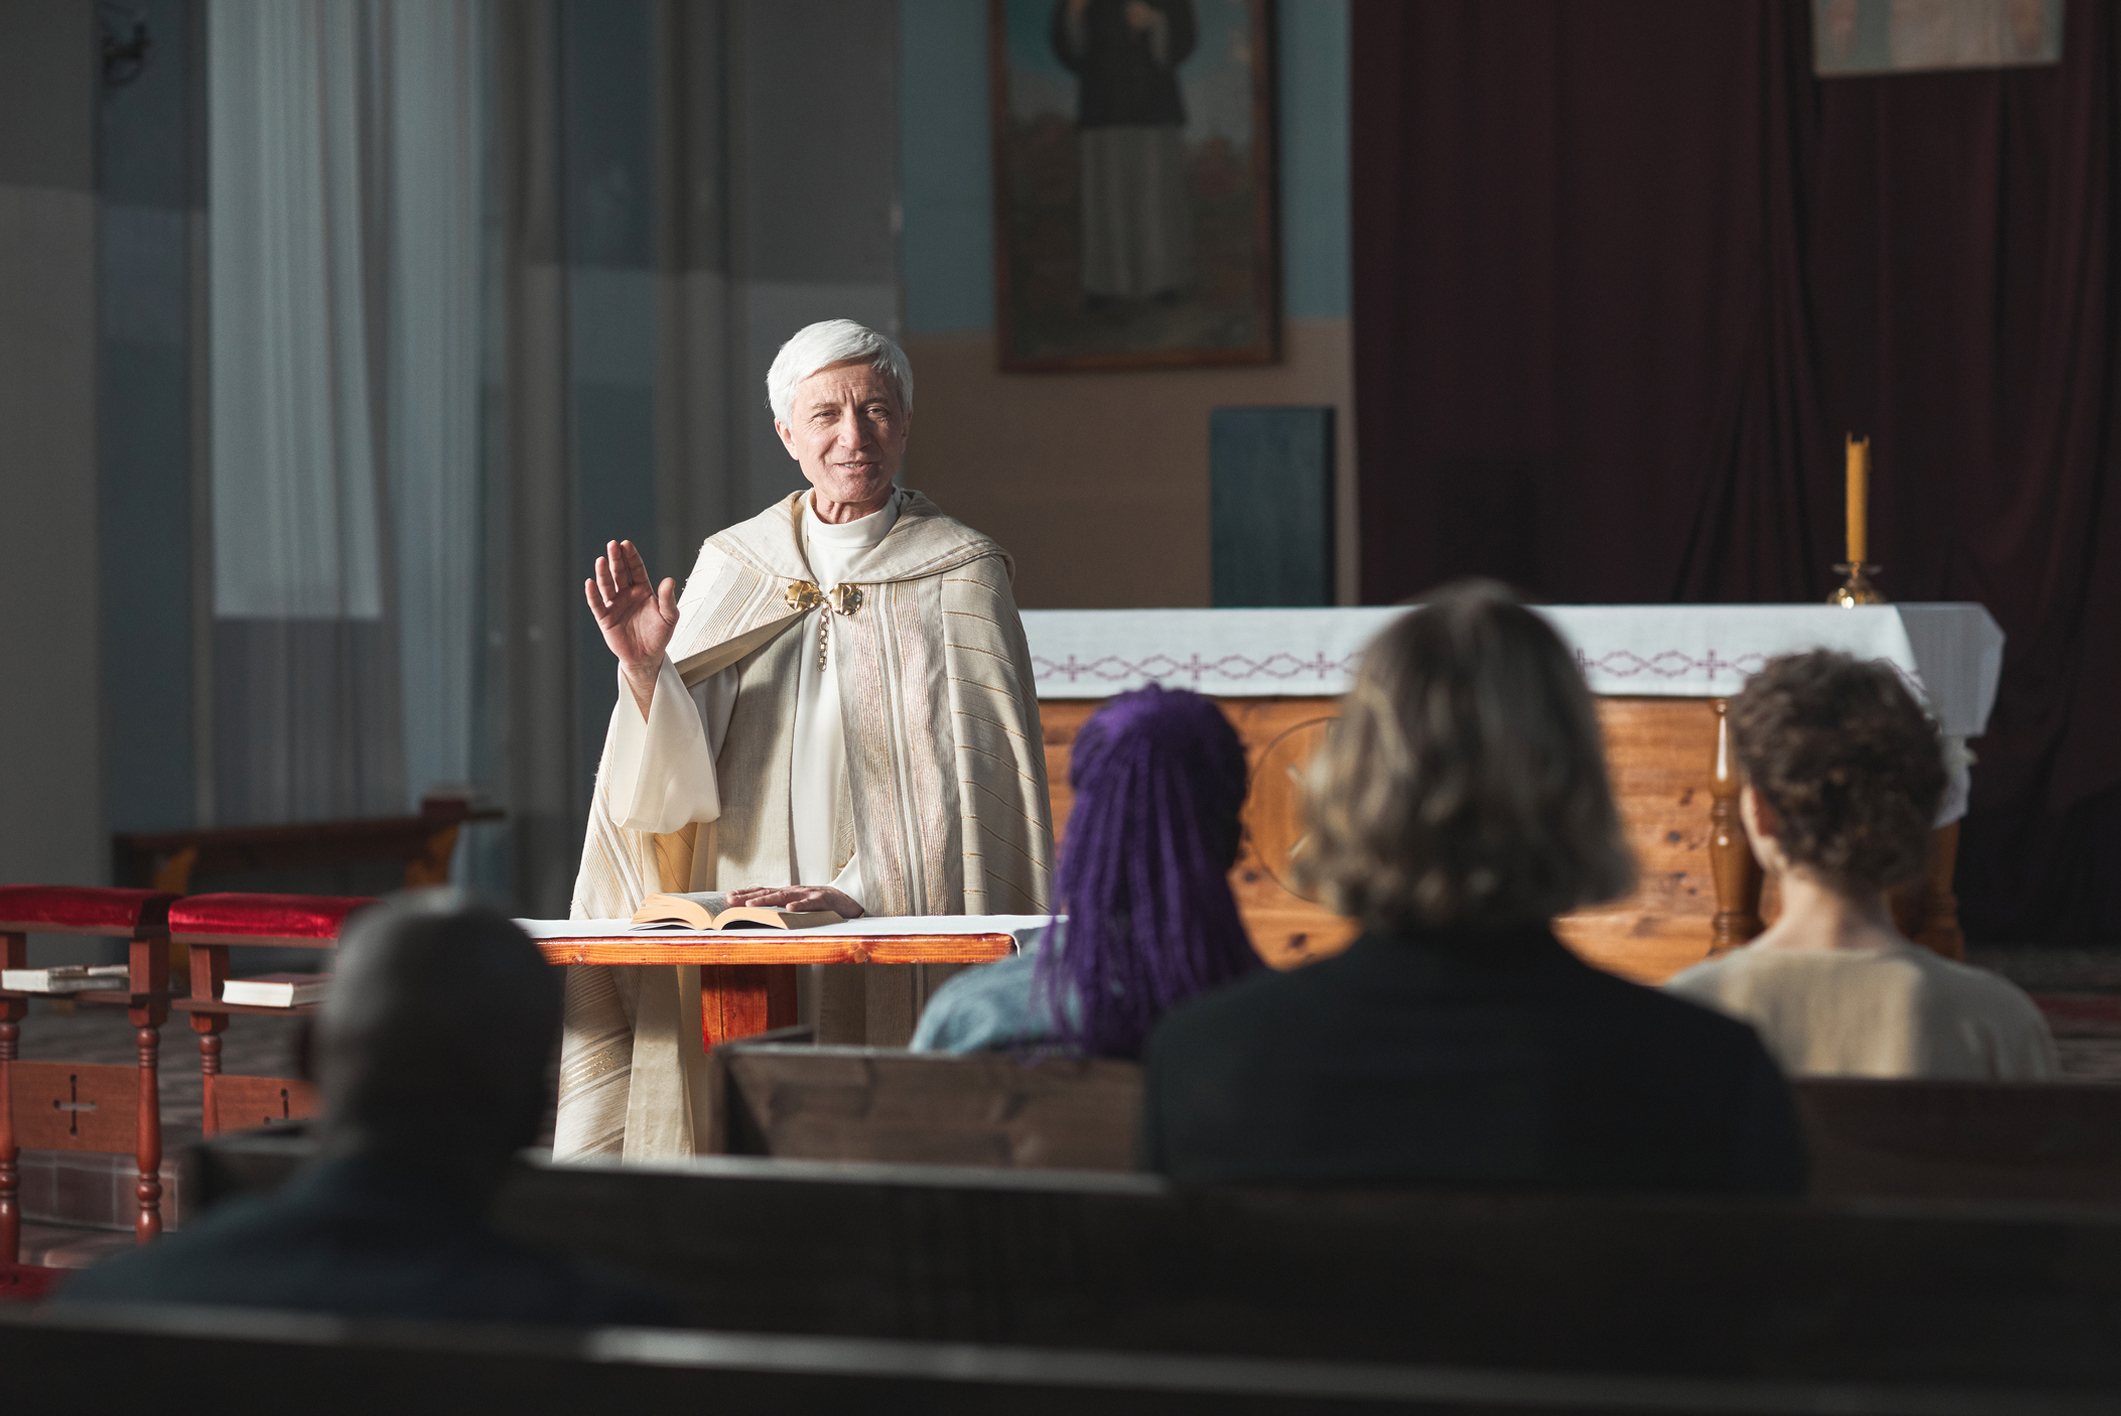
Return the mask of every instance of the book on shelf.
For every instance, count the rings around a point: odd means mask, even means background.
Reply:
[[[63,994],[97,990],[126,990],[129,986],[130,969],[128,964],[93,965],[74,964],[37,968],[0,970],[0,988],[27,992]]]
[[[221,1002],[228,1004],[264,1007],[294,1007],[320,1001],[329,989],[331,979],[329,974],[277,973],[239,979],[229,979],[223,983]]]
[[[647,897],[631,919],[635,929],[683,928],[710,931],[746,928],[801,929],[841,923],[844,917],[833,911],[794,912],[764,907],[727,907],[726,895],[717,891],[692,894],[661,893]]]

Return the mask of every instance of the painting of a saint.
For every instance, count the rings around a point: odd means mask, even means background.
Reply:
[[[997,275],[1003,368],[1044,369],[1271,360],[1276,353],[1266,0],[993,0]]]

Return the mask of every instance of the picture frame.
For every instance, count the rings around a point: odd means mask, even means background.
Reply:
[[[1004,372],[1040,372],[1273,363],[1280,358],[1280,286],[1272,0],[989,0],[997,361]]]

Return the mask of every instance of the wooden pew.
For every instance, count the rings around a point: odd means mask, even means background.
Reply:
[[[2121,1212],[1876,1202],[1854,1205],[1676,1198],[1176,1190],[1151,1176],[713,1158],[650,1167],[522,1165],[507,1183],[497,1220],[506,1231],[662,1283],[705,1330],[1703,1379],[2012,1385],[2078,1392],[2120,1389]],[[234,1176],[255,1187],[302,1159],[301,1137],[209,1142],[218,1175],[188,1177],[200,1196],[226,1193]]]
[[[1123,1062],[1047,1059],[1028,1064],[1001,1053],[956,1057],[889,1050],[758,1041],[725,1045],[711,1055],[718,1109],[712,1151],[804,1159],[1132,1170],[1139,1113],[1139,1069]],[[1812,1195],[1819,1199],[1932,1198],[2121,1204],[2121,1086],[2086,1084],[2004,1084],[1810,1079],[1794,1084],[1813,1164]]]
[[[1037,1349],[959,1343],[615,1329],[582,1332],[366,1322],[284,1313],[173,1309],[110,1312],[54,1307],[38,1315],[0,1310],[0,1361],[10,1396],[32,1411],[120,1411],[138,1406],[140,1371],[180,1374],[226,1416],[372,1416],[377,1410],[439,1410],[470,1404],[519,1416],[579,1416],[582,1412],[708,1410],[723,1416],[832,1416],[885,1411],[1063,1416],[1094,1410],[1104,1416],[1273,1416],[1339,1412],[1573,1416],[1629,1411],[1668,1414],[1951,1413],[1955,1416],[2071,1416],[2101,1410],[2098,1396],[2020,1385],[1971,1391],[1864,1384],[1541,1373],[1266,1358]]]
[[[1813,1193],[1829,1197],[1959,1198],[2121,1204],[2121,1086],[2085,1083],[2021,1084],[1809,1079],[1794,1084],[1811,1158]]]
[[[1139,1068],[1128,1062],[1058,1058],[1024,1062],[1004,1054],[943,1055],[888,1049],[749,1041],[726,1044],[710,1053],[710,1093],[717,1101],[708,1149],[714,1153],[811,1159],[928,1163],[1078,1170],[1132,1170],[1140,1097]]]

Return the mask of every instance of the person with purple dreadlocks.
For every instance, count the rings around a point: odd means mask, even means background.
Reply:
[[[916,1050],[963,1052],[1009,1048],[1131,1059],[1137,1057],[1149,1032],[1170,1008],[1260,968],[1226,878],[1237,854],[1247,773],[1241,742],[1218,708],[1198,694],[1153,686],[1114,697],[1083,725],[1073,744],[1069,777],[1075,796],[1061,852],[1054,919],[1033,951],[951,977],[930,1000],[911,1045]]]

